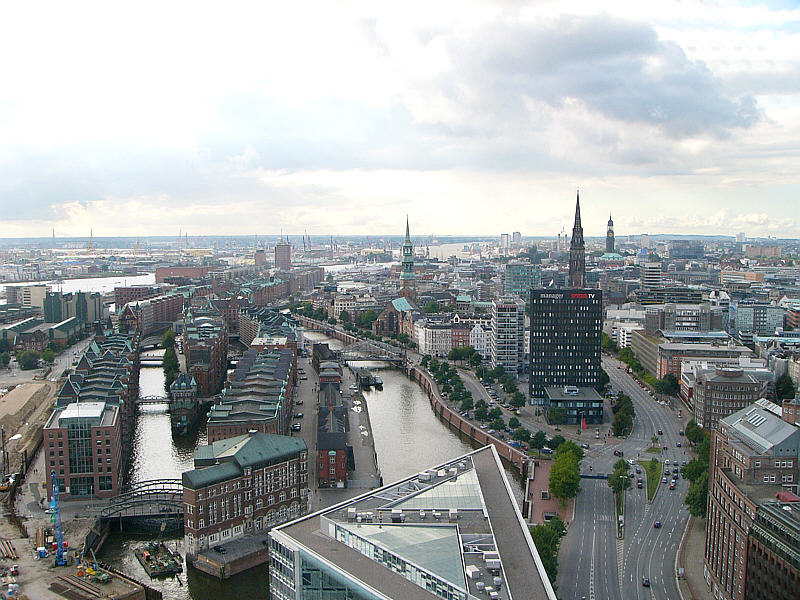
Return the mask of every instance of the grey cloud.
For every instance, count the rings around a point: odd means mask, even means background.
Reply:
[[[751,126],[759,117],[755,101],[750,95],[731,96],[703,63],[690,61],[678,45],[658,39],[651,26],[604,16],[564,17],[553,25],[501,23],[482,31],[477,37],[451,39],[450,45],[455,67],[441,87],[442,94],[458,100],[452,91],[466,84],[483,104],[475,109],[492,111],[499,119],[516,121],[523,115],[525,98],[530,97],[558,107],[571,97],[581,100],[591,109],[617,120],[656,126],[668,136],[678,138],[702,134],[724,137],[731,128]]]

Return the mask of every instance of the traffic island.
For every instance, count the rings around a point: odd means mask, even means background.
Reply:
[[[644,469],[646,474],[647,490],[648,502],[652,503],[654,497],[658,489],[661,476],[661,462],[654,458],[652,460],[646,461],[639,461],[639,463]]]

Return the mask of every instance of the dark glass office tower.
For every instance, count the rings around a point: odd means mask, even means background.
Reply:
[[[601,364],[602,296],[601,289],[535,289],[531,290],[530,333],[530,391],[533,404],[542,404],[545,396],[545,386],[560,386],[597,387],[600,378]]]

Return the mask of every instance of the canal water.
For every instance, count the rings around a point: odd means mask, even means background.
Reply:
[[[397,370],[383,369],[380,373],[384,383],[382,391],[373,390],[365,393],[381,472],[386,483],[415,473],[469,451],[471,447],[468,439],[459,437],[437,419],[423,390]],[[166,600],[218,600],[222,598],[242,598],[248,600],[268,600],[268,576],[267,565],[252,569],[223,582],[190,568],[177,579],[150,580],[134,556],[135,549],[146,544],[151,538],[140,538],[115,532],[110,536],[98,558],[161,590]],[[168,410],[165,405],[145,405],[139,410],[129,481],[140,481],[159,478],[180,478],[182,472],[192,468],[193,452],[196,447],[206,443],[207,437],[203,427],[192,437],[176,438],[172,436]],[[143,367],[140,371],[140,396],[164,395],[164,377],[161,367]],[[341,342],[307,331],[305,335],[310,342],[320,341],[329,343],[332,349],[341,348]],[[183,554],[182,538],[172,537],[166,542]],[[381,368],[382,363],[359,363],[371,369]],[[142,353],[150,356],[163,354],[162,349]]]

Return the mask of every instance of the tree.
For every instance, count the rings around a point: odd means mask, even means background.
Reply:
[[[661,393],[669,395],[677,395],[680,389],[680,384],[676,376],[671,373],[667,373],[661,381]]]
[[[348,311],[347,310],[343,310],[341,311],[340,312],[339,319],[344,323],[348,323],[351,321],[351,317]]]
[[[518,427],[513,434],[513,439],[522,442],[527,442],[531,439],[529,431],[523,427]]]
[[[685,499],[685,503],[688,507],[690,514],[697,517],[705,518],[707,506],[708,484],[708,472],[707,467],[698,478],[691,483]]]
[[[490,410],[488,414],[490,418],[494,419],[496,418],[500,418],[503,414],[501,409],[497,407],[495,407]]]
[[[558,434],[549,440],[548,446],[554,451],[558,449],[558,447],[566,441],[562,435]]]
[[[525,395],[521,392],[518,391],[513,394],[510,402],[513,407],[520,408],[525,406],[526,402]]]
[[[504,430],[506,428],[505,421],[501,418],[496,418],[490,423],[489,427],[495,430],[500,431]]]
[[[508,424],[509,428],[514,429],[518,428],[520,426],[520,422],[518,418],[516,417],[511,417],[508,422]]]
[[[38,362],[41,357],[39,353],[35,351],[23,351],[17,355],[17,361],[21,369],[26,370],[34,369],[38,366]]]
[[[422,367],[427,368],[429,364],[431,359],[430,355],[426,354],[422,358],[420,363]]]
[[[8,351],[3,351],[0,355],[0,366],[4,367],[8,367],[8,366],[10,362],[10,355]]]
[[[166,349],[174,347],[175,339],[175,335],[174,330],[170,329],[164,333],[161,343],[162,348]]]
[[[489,418],[488,414],[488,410],[484,407],[479,407],[481,408],[476,408],[474,415],[475,419],[479,421],[484,422]]]
[[[162,366],[165,377],[165,390],[169,392],[169,387],[176,378],[179,372],[179,363],[175,352],[174,347],[168,347],[164,354]]]
[[[481,364],[482,360],[480,353],[476,352],[470,356],[469,361],[470,366],[474,367],[478,367]]]
[[[619,360],[629,365],[635,360],[636,360],[634,355],[630,347],[625,347],[620,350],[618,356]]]
[[[552,495],[563,502],[567,499],[576,496],[579,491],[580,477],[578,462],[575,456],[570,452],[566,452],[557,456],[554,461],[551,469],[549,481],[549,489]]]
[[[601,340],[602,338],[601,345],[602,349],[608,352],[617,352],[618,348],[616,344],[613,339],[604,332],[601,332]]]
[[[548,409],[548,422],[555,424],[561,424],[564,422],[566,414],[566,409],[562,407],[553,406]]]
[[[52,349],[48,348],[47,347],[42,354],[42,358],[46,363],[50,364],[54,363],[55,355]]]
[[[540,449],[544,447],[546,443],[546,436],[543,431],[539,430],[530,440],[530,446],[533,448]]]
[[[776,393],[779,400],[794,398],[796,391],[794,383],[789,375],[785,373],[785,374],[778,378],[776,382]]]
[[[609,477],[608,484],[615,494],[620,494],[631,487],[631,482],[627,472],[615,470]]]
[[[600,376],[598,383],[600,389],[604,389],[610,382],[610,379],[607,373],[604,369],[601,369]]]
[[[473,400],[471,396],[469,396],[461,400],[461,405],[460,407],[462,412],[465,412],[471,410],[474,406]]]
[[[425,304],[424,309],[425,313],[434,313],[438,311],[439,309],[438,303],[434,301],[430,301]]]
[[[575,442],[571,441],[566,441],[559,445],[555,453],[556,457],[566,453],[571,453],[577,459],[578,463],[582,460],[584,456],[584,452]]]

